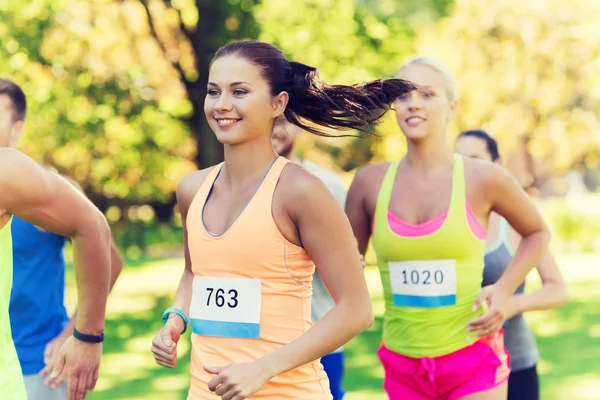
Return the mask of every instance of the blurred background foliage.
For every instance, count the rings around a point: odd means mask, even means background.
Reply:
[[[461,99],[450,141],[460,130],[483,127],[499,139],[506,166],[524,183],[533,180],[546,196],[564,196],[569,188],[566,172],[577,171],[589,189],[597,188],[600,151],[600,45],[600,3],[594,0],[574,0],[568,4],[557,0],[523,2],[516,0],[484,2],[473,0],[302,0],[34,0],[24,3],[0,0],[0,67],[3,74],[22,85],[30,102],[22,150],[80,182],[92,199],[138,248],[146,248],[148,224],[178,225],[173,192],[183,174],[215,164],[222,160],[222,149],[205,121],[203,106],[209,62],[218,47],[232,40],[256,38],[275,44],[290,58],[319,68],[321,78],[331,83],[349,83],[393,75],[401,62],[416,54],[430,55],[448,64],[457,76]],[[405,143],[392,113],[374,130],[376,137],[325,139],[305,134],[298,144],[300,155],[339,172],[348,184],[357,168],[367,163],[398,158],[405,152]],[[567,211],[557,213],[560,236],[569,241],[577,224]],[[584,226],[590,218],[581,217]]]
[[[427,55],[439,59],[454,71],[459,85],[460,99],[458,113],[450,129],[449,142],[463,129],[483,128],[499,139],[503,162],[525,186],[533,182],[542,195],[538,202],[554,233],[552,245],[569,285],[571,301],[557,310],[528,315],[544,356],[539,365],[544,400],[598,399],[600,377],[596,371],[600,332],[598,255],[578,252],[600,252],[600,170],[597,165],[600,158],[600,3],[596,0],[490,0],[163,0],[0,0],[0,72],[22,86],[28,97],[28,115],[21,149],[39,161],[78,181],[111,222],[115,238],[124,254],[126,266],[109,300],[106,343],[100,382],[90,399],[184,399],[189,382],[189,340],[180,341],[178,367],[174,372],[156,366],[148,350],[150,341],[162,323],[157,312],[171,303],[183,264],[181,224],[173,193],[180,178],[190,171],[219,163],[223,153],[204,117],[203,106],[209,63],[215,51],[228,41],[255,38],[275,44],[290,58],[319,68],[321,78],[330,83],[350,83],[394,75],[399,65],[410,56]],[[407,147],[392,112],[372,131],[377,135],[358,138],[320,138],[305,134],[298,143],[299,155],[338,172],[348,186],[360,165],[402,157]],[[374,353],[380,344],[383,302],[377,269],[371,266],[365,270],[377,317],[374,326],[346,345],[348,400],[382,400],[381,380],[384,373]],[[74,276],[69,269],[67,304],[74,304]],[[375,261],[371,251],[365,257],[370,265]]]

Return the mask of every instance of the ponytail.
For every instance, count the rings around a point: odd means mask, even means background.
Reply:
[[[315,125],[340,130],[348,130],[355,129],[366,132],[365,127],[378,123],[385,113],[389,111],[394,101],[403,95],[415,89],[414,85],[409,82],[399,79],[381,79],[354,85],[328,85],[318,79],[317,69],[297,62],[289,62],[291,71],[290,86],[288,91],[290,99],[284,114],[288,121],[312,133],[323,136],[333,136],[317,128],[303,123],[300,118],[313,122]]]
[[[329,128],[337,130],[358,130],[368,133],[366,127],[378,123],[386,112],[390,110],[394,101],[405,94],[417,89],[415,85],[407,81],[399,79],[381,79],[354,85],[328,85],[318,79],[318,69],[296,62],[289,62],[275,46],[262,42],[250,40],[229,43],[218,50],[213,61],[223,56],[234,55],[244,58],[261,68],[262,74],[269,84],[273,96],[285,90],[289,95],[289,101],[284,114],[288,121],[314,134],[322,136],[339,136],[328,133],[318,127]],[[306,125],[300,119],[311,121],[314,125]]]

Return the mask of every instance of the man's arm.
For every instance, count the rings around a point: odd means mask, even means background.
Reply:
[[[122,270],[123,263],[122,258],[114,240],[112,238],[110,251],[111,255],[111,267],[109,291],[111,291]],[[77,319],[77,308],[71,318],[58,337],[60,346],[69,336],[73,334]],[[49,349],[47,345],[44,358],[49,360],[45,368],[41,371],[40,375],[44,376],[48,374],[50,371],[58,353],[59,348],[53,349]]]
[[[60,350],[66,340],[73,335],[77,319],[77,310],[75,310],[69,321],[65,326],[59,335],[47,344],[44,353],[44,359],[45,367],[40,371],[39,375],[45,377],[50,374],[58,356]],[[111,246],[110,250],[111,254],[111,268],[110,285],[109,290],[112,290],[117,279],[121,272],[123,264],[121,256],[114,240],[115,239],[111,239]],[[78,182],[66,176],[62,176],[71,184],[82,193],[85,194],[83,189]],[[50,378],[46,378],[44,382],[46,385],[50,385]],[[54,169],[48,169],[50,172],[57,173]]]
[[[44,229],[73,239],[74,245],[75,265],[78,293],[78,314],[77,329],[84,333],[99,334],[104,331],[104,319],[106,299],[108,292],[110,276],[110,233],[108,225],[102,213],[81,193],[63,178],[54,173],[46,171],[32,160],[18,151],[0,148],[0,208]]]
[[[113,238],[111,236],[110,250],[111,266],[110,283],[109,292],[114,286],[114,285],[122,270],[123,265],[123,261],[117,245]],[[83,194],[85,194],[84,190],[78,182],[71,178],[63,175],[64,178]]]
[[[110,275],[110,231],[105,217],[90,201],[63,178],[56,174],[46,171],[31,159],[16,150],[4,148],[0,150],[0,209],[47,230],[73,239],[74,247],[74,262],[78,293],[78,309],[76,329],[85,334],[100,335],[104,330],[106,301],[109,289]],[[74,341],[63,345],[64,354],[58,358],[60,363],[57,373],[65,368],[69,381],[69,399],[81,398],[95,386],[101,354],[101,345]]]

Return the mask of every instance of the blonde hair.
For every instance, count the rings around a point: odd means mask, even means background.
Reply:
[[[412,65],[420,65],[428,67],[439,73],[444,77],[445,87],[448,97],[451,101],[458,99],[458,94],[457,85],[453,74],[447,66],[440,62],[432,58],[423,56],[418,56],[410,59],[403,63],[398,69],[397,74],[403,69]]]

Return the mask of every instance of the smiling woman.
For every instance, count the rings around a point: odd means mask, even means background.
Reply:
[[[224,145],[225,161],[217,166],[195,172],[183,178],[177,189],[178,204],[182,215],[186,253],[186,264],[173,307],[164,312],[166,323],[153,341],[152,350],[158,364],[172,368],[176,362],[176,344],[189,322],[192,330],[192,375],[189,399],[290,399],[308,400],[331,399],[327,378],[318,359],[336,349],[368,327],[374,318],[355,240],[345,215],[325,185],[301,167],[277,156],[272,146],[271,137],[275,119],[280,116],[314,134],[327,135],[323,128],[363,129],[379,120],[397,98],[414,89],[413,85],[401,79],[380,80],[352,86],[328,85],[318,80],[316,68],[289,61],[272,45],[255,41],[232,42],[218,50],[211,64],[204,113],[218,140]],[[315,267],[337,305],[312,327],[310,317],[311,283]]]
[[[443,64],[429,58],[417,57],[402,65],[396,76],[415,82],[420,87],[400,97],[395,108],[397,121],[407,141],[407,157],[391,163],[369,165],[358,171],[349,190],[345,209],[363,255],[371,235],[382,280],[386,306],[382,345],[378,352],[385,371],[384,387],[391,400],[411,399],[486,400],[506,399],[510,356],[504,351],[502,325],[508,312],[508,301],[533,265],[537,264],[545,251],[549,237],[548,231],[534,205],[514,179],[504,170],[490,163],[453,154],[447,143],[446,130],[457,108],[457,93],[453,76]],[[506,218],[523,238],[514,257],[494,286],[481,291],[486,233],[489,216],[493,211]]]

